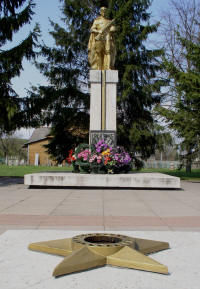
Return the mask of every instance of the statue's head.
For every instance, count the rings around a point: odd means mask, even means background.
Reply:
[[[106,12],[107,8],[106,7],[102,7],[101,6],[100,11],[101,16],[105,17],[106,16]]]

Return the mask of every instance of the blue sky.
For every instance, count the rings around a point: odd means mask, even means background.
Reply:
[[[47,0],[49,1],[34,0],[36,6],[34,10],[35,14],[33,17],[32,23],[29,25],[25,25],[14,37],[13,41],[2,48],[10,48],[13,46],[17,45],[28,35],[29,31],[33,28],[35,23],[39,22],[42,34],[40,41],[44,41],[44,43],[50,46],[53,45],[53,41],[51,37],[48,32],[51,31],[51,27],[49,23],[49,19],[53,20],[53,21],[58,23],[62,23],[61,19],[62,15],[60,10],[62,6],[61,2],[58,0]],[[24,70],[22,71],[20,76],[13,79],[12,81],[13,87],[18,94],[23,97],[26,95],[26,89],[30,89],[31,85],[36,85],[38,84],[43,85],[48,84],[46,80],[34,66],[33,64],[24,60],[23,65]],[[169,0],[153,0],[152,7],[151,5],[150,11],[152,14],[151,22],[155,22],[161,19],[162,12],[169,9]]]
[[[12,45],[16,45],[27,36],[30,30],[34,27],[35,23],[39,23],[41,29],[42,35],[40,41],[44,41],[48,45],[53,45],[53,41],[51,36],[49,35],[49,31],[51,31],[51,27],[49,23],[49,19],[50,19],[56,22],[61,23],[60,19],[61,17],[61,13],[60,9],[62,4],[57,0],[49,0],[47,5],[47,1],[35,0],[36,6],[34,10],[35,14],[32,21],[31,25],[25,25],[15,36],[11,45],[9,42],[8,46]],[[26,95],[26,89],[30,88],[31,84],[35,85],[39,84],[43,84],[47,83],[46,80],[34,66],[33,64],[24,60],[23,65],[24,70],[22,71],[20,76],[15,78],[12,80],[13,86],[17,93],[22,96],[22,97]]]

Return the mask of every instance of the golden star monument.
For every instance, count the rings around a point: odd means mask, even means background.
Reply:
[[[85,234],[76,236],[72,238],[33,243],[29,245],[29,249],[56,255],[65,256],[64,260],[54,269],[53,274],[55,277],[85,270],[97,267],[101,267],[107,265],[136,269],[164,274],[168,274],[168,268],[165,266],[145,255],[170,248],[168,242],[163,242],[150,240],[135,238],[117,234],[101,233],[93,233],[91,234]]]

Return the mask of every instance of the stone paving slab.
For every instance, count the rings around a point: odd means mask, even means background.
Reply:
[[[200,183],[184,181],[181,184],[182,189],[178,190],[126,189],[70,189],[72,188],[52,189],[30,189],[24,186],[22,180],[10,178],[0,178],[0,230],[13,229],[45,229],[57,227],[69,230],[74,228],[81,229],[96,228],[104,230],[178,230],[176,229],[198,231],[200,228]]]
[[[5,230],[0,228],[0,235],[4,233],[5,232],[7,231]]]
[[[58,226],[59,227],[65,227],[68,231],[68,228],[72,226],[76,227],[76,226],[85,228],[86,227],[101,227],[108,230],[115,230],[120,227],[129,227],[135,228],[144,227],[149,228],[157,230],[158,227],[165,229],[171,230],[175,230],[178,228],[183,228],[187,227],[192,229],[200,227],[200,216],[190,217],[192,216],[176,217],[136,216],[96,216],[92,215],[88,216],[57,216],[53,215],[49,216],[41,215],[6,215],[0,214],[0,226],[8,227],[11,226],[21,227],[24,226],[28,229],[28,226],[40,229],[49,227],[49,228]]]
[[[199,248],[200,232],[171,232],[167,231],[163,232],[152,232],[124,231],[123,234],[129,236],[169,242],[171,249],[150,255],[152,258],[168,267],[169,271],[169,275],[165,275],[123,268],[111,267],[107,266],[100,268],[72,274],[58,278],[52,277],[52,271],[59,262],[64,259],[61,257],[27,250],[28,243],[70,237],[81,233],[76,231],[39,230],[17,231],[13,231],[8,231],[0,236],[0,288],[7,289],[25,289],[29,288],[40,289],[61,289],[65,288],[76,289],[102,289],[175,289],[179,288],[184,289],[199,289],[200,279],[200,252]]]

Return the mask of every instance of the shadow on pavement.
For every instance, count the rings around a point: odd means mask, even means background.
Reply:
[[[0,177],[0,187],[4,187],[18,184],[23,184],[24,182],[24,178],[22,177]]]

